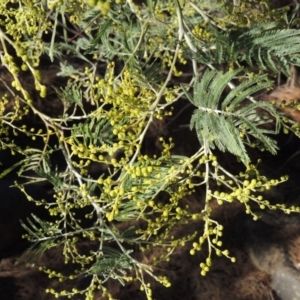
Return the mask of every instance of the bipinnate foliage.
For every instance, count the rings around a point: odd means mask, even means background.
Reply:
[[[138,280],[148,299],[152,299],[152,291],[147,281],[150,276],[167,287],[171,285],[166,277],[156,275],[154,265],[169,260],[173,251],[189,242],[191,256],[207,246],[208,258],[200,264],[202,276],[210,270],[213,255],[226,256],[234,263],[235,259],[222,245],[223,225],[212,218],[213,204],[240,202],[255,221],[258,217],[252,207],[282,210],[287,213],[300,211],[298,207],[287,207],[283,204],[272,204],[260,194],[286,180],[286,176],[276,179],[269,179],[259,173],[257,163],[251,160],[249,146],[268,151],[275,155],[278,147],[273,137],[282,130],[299,134],[299,125],[286,118],[272,105],[254,98],[258,91],[269,89],[274,85],[272,78],[281,71],[288,74],[290,64],[299,65],[299,48],[300,30],[293,29],[297,7],[292,12],[272,10],[268,5],[259,1],[177,1],[153,0],[135,2],[131,0],[89,1],[78,0],[44,1],[13,0],[0,3],[0,22],[1,62],[13,78],[11,83],[0,78],[6,90],[1,99],[0,110],[1,149],[20,154],[23,158],[5,171],[2,176],[20,167],[19,175],[27,175],[28,185],[42,179],[52,183],[54,193],[53,200],[34,199],[27,193],[25,184],[15,183],[30,200],[47,209],[50,217],[44,219],[35,215],[22,222],[32,246],[26,255],[29,261],[53,247],[60,246],[66,263],[75,267],[72,275],[41,267],[49,276],[60,281],[78,279],[87,276],[91,282],[86,288],[58,291],[46,290],[57,297],[81,294],[87,299],[93,299],[97,290],[112,300],[106,285],[107,280],[118,279],[122,284]],[[161,154],[151,155],[141,151],[152,123],[172,118],[172,107],[184,99],[194,106],[189,125],[199,142],[198,150],[191,156],[175,153],[172,137],[156,137],[161,146]],[[68,80],[67,84],[54,87],[64,111],[52,117],[44,113],[43,106],[48,104],[47,93],[51,87],[43,84],[41,58],[60,64],[60,71],[57,75]],[[245,171],[234,175],[219,162],[217,149],[236,157]],[[185,197],[194,194],[198,189],[204,192],[203,209],[196,211],[182,202]],[[138,261],[135,251],[152,251],[160,247],[162,255],[146,265]],[[204,227],[184,237],[174,235],[174,227],[181,228],[197,219]],[[20,79],[24,71],[32,75],[34,86],[40,97],[37,102]],[[30,128],[25,124],[32,115],[40,120]],[[90,251],[85,253],[80,246],[83,241],[92,243]],[[92,176],[89,171],[91,166],[99,167],[100,173]],[[18,136],[28,137],[28,146],[18,142]],[[60,152],[62,160],[53,164],[52,156]],[[39,141],[43,147],[36,147],[30,140]],[[38,175],[29,177],[33,170]],[[162,194],[167,197],[167,202],[162,199]]]
[[[300,39],[298,29],[279,29],[277,23],[269,23],[267,24],[259,24],[250,29],[236,30],[221,32],[216,32],[214,43],[210,48],[206,49],[201,48],[196,50],[195,58],[199,61],[208,64],[223,63],[246,62],[249,66],[257,65],[261,71],[269,69],[275,73],[281,71],[288,75],[290,74],[289,68],[290,64],[300,65],[299,48]],[[286,46],[288,43],[289,47]]]
[[[193,88],[194,92],[194,98],[184,90],[187,97],[196,107],[191,119],[190,126],[191,130],[195,128],[199,140],[202,145],[206,143],[209,148],[214,149],[216,147],[222,151],[228,151],[232,153],[242,160],[246,165],[251,163],[244,145],[251,139],[251,136],[260,141],[265,148],[273,154],[276,154],[277,147],[275,141],[270,138],[267,134],[274,134],[278,133],[280,121],[273,106],[266,102],[258,101],[241,107],[241,102],[254,93],[264,88],[268,88],[273,84],[269,81],[266,81],[268,75],[261,75],[245,81],[237,87],[230,91],[221,104],[220,109],[218,109],[221,96],[226,86],[242,69],[235,69],[224,74],[216,70],[206,71],[202,76],[201,80],[196,76]],[[257,109],[262,109],[275,117],[274,126],[275,130],[268,130],[258,127],[266,122],[256,117],[257,113]],[[260,81],[260,85],[256,84]]]

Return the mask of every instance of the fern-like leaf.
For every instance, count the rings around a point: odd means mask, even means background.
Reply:
[[[103,143],[112,144],[115,139],[116,139],[112,132],[112,129],[110,123],[107,119],[103,118],[99,120],[92,118],[87,120],[85,123],[78,124],[73,126],[72,137],[78,144],[82,142],[81,137],[83,140],[83,144],[87,147],[92,144],[92,145],[99,146],[103,144]]]
[[[110,247],[103,247],[103,255],[97,259],[97,260],[90,269],[90,273],[102,276],[106,279],[109,278],[114,278],[118,280],[123,286],[124,283],[121,277],[118,273],[126,274],[126,269],[131,271],[132,267],[132,262],[129,256],[132,250],[125,251],[127,253],[122,253],[117,250]]]
[[[253,103],[240,105],[244,99],[261,89],[265,89],[273,84],[269,81],[266,81],[267,77],[264,75],[257,76],[242,83],[228,94],[222,102],[220,98],[226,86],[241,70],[242,68],[224,73],[214,70],[212,71],[208,70],[204,73],[201,81],[197,80],[194,84],[194,95],[193,97],[183,89],[188,99],[197,107],[192,116],[190,123],[190,130],[195,129],[197,134],[198,139],[201,145],[205,145],[213,149],[216,147],[222,151],[229,151],[241,159],[247,165],[250,161],[245,146],[245,142],[241,136],[245,134],[248,141],[251,136],[259,140],[268,151],[275,154],[277,149],[276,142],[270,138],[267,134],[277,133],[280,127],[280,121],[279,116],[273,106],[268,103],[258,101]],[[263,124],[261,118],[252,116],[257,115],[256,109],[262,109],[275,118],[276,125],[274,130],[265,130],[259,126]]]
[[[289,73],[289,64],[291,63],[299,65],[300,61],[299,55],[300,39],[300,31],[297,29],[277,29],[277,23],[270,23],[270,24],[255,26],[253,28],[219,33],[215,32],[215,45],[208,44],[207,48],[199,47],[195,58],[200,62],[205,63],[226,63],[240,61],[238,62],[246,61],[251,67],[255,62],[259,67],[260,69],[265,70],[268,68],[274,72],[283,71],[288,77]]]

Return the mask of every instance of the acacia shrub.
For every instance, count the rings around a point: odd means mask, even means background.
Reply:
[[[15,167],[20,167],[19,176],[33,170],[39,177],[30,177],[28,183],[43,179],[53,184],[54,196],[51,201],[32,198],[21,183],[15,184],[26,194],[28,199],[46,208],[53,220],[43,219],[35,215],[21,222],[28,233],[25,237],[32,241],[31,253],[38,254],[61,245],[65,263],[74,265],[74,274],[68,274],[42,266],[41,271],[60,281],[78,279],[88,275],[89,284],[82,289],[62,290],[47,289],[56,297],[83,294],[86,299],[93,299],[96,288],[111,299],[105,283],[113,278],[122,284],[137,280],[148,299],[152,299],[152,290],[144,276],[150,276],[168,288],[171,284],[165,275],[156,275],[152,266],[139,261],[133,252],[137,249],[150,252],[157,247],[162,249],[161,256],[153,259],[153,265],[169,260],[175,250],[189,242],[191,256],[207,247],[207,256],[200,264],[200,272],[204,277],[211,268],[213,255],[223,256],[235,263],[235,257],[223,245],[222,237],[224,226],[213,218],[215,207],[227,203],[243,205],[246,212],[257,221],[258,215],[254,208],[299,212],[299,208],[281,203],[272,203],[261,194],[287,179],[286,175],[274,180],[260,174],[257,161],[252,161],[248,151],[251,147],[277,155],[278,146],[273,136],[282,131],[299,134],[299,124],[287,118],[273,104],[254,98],[257,92],[272,88],[274,76],[281,72],[290,75],[290,65],[299,65],[299,30],[295,29],[298,6],[275,11],[267,2],[253,1],[148,1],[137,4],[131,0],[91,1],[10,1],[1,4],[0,11],[5,18],[0,19],[1,61],[12,77],[11,83],[1,79],[6,91],[0,103],[1,148],[22,155],[22,159],[2,173],[3,177]],[[156,141],[161,149],[157,154],[148,154],[143,150],[153,124],[183,126],[173,115],[173,107],[182,101],[190,108],[184,114],[199,145],[193,153],[177,153],[173,140],[176,130],[169,136],[157,136]],[[54,63],[59,62],[59,76],[68,80],[67,84],[55,87],[55,92],[62,105],[62,113],[50,115],[40,109],[50,101],[47,97],[50,88],[43,83],[41,59],[46,56]],[[226,168],[219,158],[222,152],[236,158],[244,171],[235,172]],[[203,220],[203,228],[180,236],[173,235],[174,228],[185,226],[197,220]],[[198,190],[204,195],[198,211],[186,204],[184,199]],[[30,72],[38,95],[36,99],[20,79],[22,72]],[[13,138],[19,134],[43,143],[42,147],[19,144]],[[98,245],[87,253],[79,249],[82,238]],[[64,162],[57,169],[50,157],[59,152]],[[34,114],[39,121],[32,128],[27,127],[25,119]],[[102,166],[101,173],[95,178],[89,172],[92,165]],[[265,128],[264,123],[274,123],[271,128]],[[266,111],[264,115],[257,114],[258,110]],[[38,107],[37,99],[43,103]],[[163,193],[167,199],[159,198]]]

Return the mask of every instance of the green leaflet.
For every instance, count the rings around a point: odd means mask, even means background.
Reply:
[[[238,69],[224,73],[216,70],[207,70],[201,79],[197,78],[194,84],[194,93],[193,97],[183,88],[184,92],[189,100],[197,107],[192,115],[190,123],[190,130],[195,129],[199,141],[202,146],[205,145],[212,149],[217,148],[222,151],[228,151],[241,159],[246,165],[250,162],[245,145],[249,141],[251,136],[256,138],[270,153],[275,154],[277,149],[276,142],[270,138],[267,134],[277,134],[280,127],[280,121],[279,116],[274,108],[271,104],[263,102],[255,102],[248,104],[241,105],[242,101],[252,94],[260,90],[271,86],[272,82],[266,80],[266,75],[261,75],[245,81],[229,92],[223,101],[221,97],[227,84],[243,69]],[[275,130],[268,130],[259,127],[265,122],[255,113],[257,108],[263,109],[275,118]],[[241,137],[245,135],[245,140]]]
[[[126,269],[131,270],[132,268],[132,262],[129,255],[133,250],[129,250],[124,253],[122,253],[117,250],[110,247],[103,247],[103,255],[97,259],[97,260],[93,265],[90,270],[91,274],[96,274],[102,276],[106,279],[107,278],[113,278],[118,280],[122,285],[126,285],[125,284],[121,277],[118,273],[126,274]]]
[[[100,29],[95,38],[92,42],[90,46],[86,51],[85,54],[88,54],[92,52],[97,46],[101,40],[102,37],[111,26],[112,24],[112,20],[110,19],[106,21]]]
[[[274,72],[283,71],[288,77],[289,73],[289,64],[292,63],[299,65],[299,61],[293,57],[299,53],[300,35],[300,31],[297,29],[277,29],[275,24],[265,24],[256,26],[247,30],[246,29],[227,32],[215,32],[215,38],[214,45],[208,44],[206,48],[199,48],[195,58],[198,62],[214,64],[216,64],[240,61],[239,62],[245,61],[251,66],[257,64],[261,70],[265,70],[268,68]],[[194,44],[198,44],[196,40]]]

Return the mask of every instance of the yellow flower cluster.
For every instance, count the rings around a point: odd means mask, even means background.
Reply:
[[[205,26],[195,25],[193,29],[192,28],[192,33],[199,39],[204,41],[211,42],[213,41],[212,33],[206,29],[205,30]]]
[[[110,8],[110,4],[111,5],[109,1],[99,0],[88,0],[88,4],[92,7],[94,7],[99,10],[100,10],[103,15],[105,15],[109,12]]]

